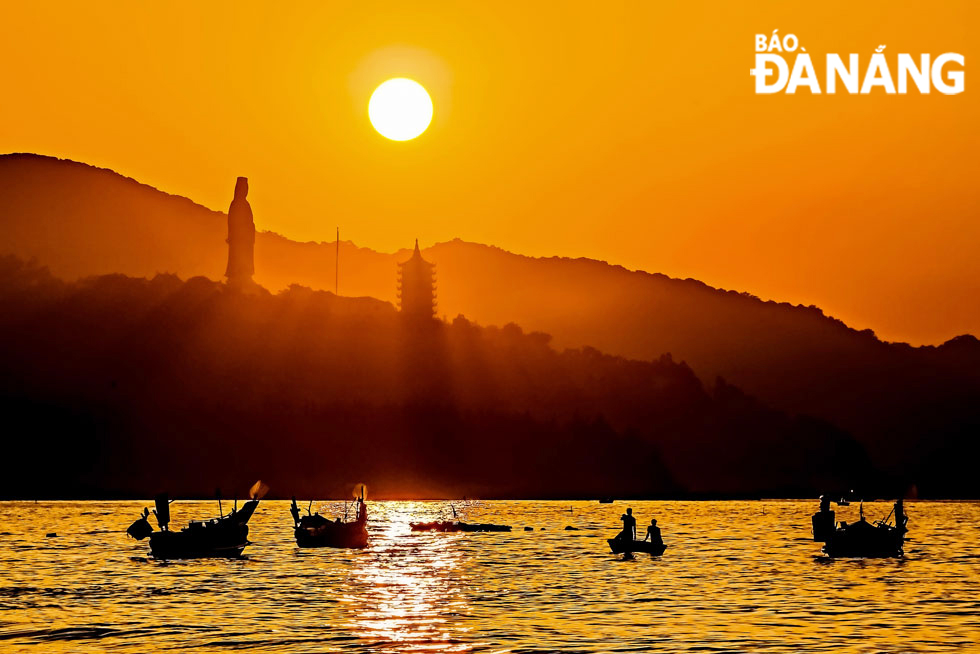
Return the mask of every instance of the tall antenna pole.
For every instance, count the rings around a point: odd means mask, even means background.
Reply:
[[[339,225],[336,232],[336,245],[335,268],[335,295],[339,295]]]

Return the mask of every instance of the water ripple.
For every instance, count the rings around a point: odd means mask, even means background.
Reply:
[[[827,560],[808,536],[813,502],[632,502],[640,521],[656,516],[670,547],[664,557],[637,556],[631,561],[609,554],[604,539],[613,535],[623,506],[578,502],[459,502],[455,508],[469,521],[514,524],[513,533],[412,533],[408,522],[449,518],[447,502],[372,502],[371,545],[364,551],[296,549],[286,502],[263,502],[253,520],[247,559],[236,561],[183,561],[164,563],[147,558],[147,545],[127,539],[123,531],[146,503],[121,502],[0,503],[0,643],[3,651],[81,652],[171,650],[302,652],[661,652],[800,651],[816,652],[957,651],[980,643],[980,503],[908,503],[913,538],[903,560]],[[175,503],[174,523],[212,514],[212,503]],[[888,513],[886,504],[868,504],[870,517]],[[341,505],[327,504],[320,512],[342,511]],[[852,507],[840,510],[841,518],[851,520]]]

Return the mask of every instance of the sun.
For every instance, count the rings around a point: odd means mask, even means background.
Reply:
[[[372,95],[368,107],[368,112],[371,123],[379,133],[389,139],[397,141],[406,141],[417,137],[426,130],[431,121],[433,113],[433,104],[424,87],[413,80],[406,78],[392,78],[379,85]]]

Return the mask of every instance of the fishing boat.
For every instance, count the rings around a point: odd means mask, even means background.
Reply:
[[[491,523],[467,523],[459,520],[454,506],[450,503],[450,507],[454,519],[450,521],[410,522],[410,530],[418,532],[426,531],[447,532],[511,532],[511,526]]]
[[[843,521],[837,523],[831,528],[827,527],[828,520],[833,525],[833,518],[826,515],[823,503],[820,510],[813,518],[815,540],[824,542],[823,552],[833,558],[882,558],[903,556],[904,541],[907,528],[908,518],[904,511],[903,501],[899,499],[895,503],[891,513],[885,519],[872,522],[868,522],[864,514],[863,501],[860,506],[859,521],[849,524]],[[894,524],[887,522],[894,513]],[[821,527],[818,533],[818,522]]]
[[[222,514],[220,494],[218,498],[219,506],[219,516],[208,520],[191,521],[188,526],[178,531],[170,531],[170,501],[166,492],[156,496],[154,513],[160,531],[154,531],[148,521],[150,510],[145,508],[141,517],[132,523],[126,532],[138,541],[148,537],[152,557],[160,560],[204,558],[239,558],[248,543],[248,523],[260,501],[268,491],[268,486],[259,480],[253,485],[249,494],[250,498],[239,510],[236,499],[232,511],[226,515]]]
[[[606,539],[613,554],[636,553],[634,552],[648,553],[654,555],[662,555],[667,547],[664,543],[656,543],[648,541],[628,540],[617,538]]]
[[[294,533],[298,547],[313,548],[325,547],[359,549],[366,547],[368,543],[367,520],[367,510],[364,498],[364,489],[362,485],[360,497],[356,499],[356,513],[353,521],[346,521],[346,512],[343,520],[339,518],[331,520],[317,513],[311,513],[312,500],[307,510],[307,516],[301,516],[294,496],[290,510],[294,521]]]
[[[412,531],[462,532],[510,532],[513,528],[508,525],[504,525],[488,523],[468,523],[460,521],[435,521],[424,523],[409,523]]]

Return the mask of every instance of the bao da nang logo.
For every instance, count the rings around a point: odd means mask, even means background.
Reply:
[[[778,28],[771,35],[755,34],[755,67],[749,71],[755,78],[755,94],[793,93],[804,87],[814,94],[836,94],[839,88],[850,94],[869,94],[879,87],[887,94],[907,94],[913,89],[922,94],[928,94],[934,89],[942,94],[953,95],[963,93],[965,86],[965,58],[959,53],[944,53],[937,55],[899,53],[893,60],[885,56],[886,45],[878,45],[870,55],[848,54],[846,64],[841,54],[827,53],[823,61],[823,75],[819,75],[812,59],[795,34],[778,35]]]

